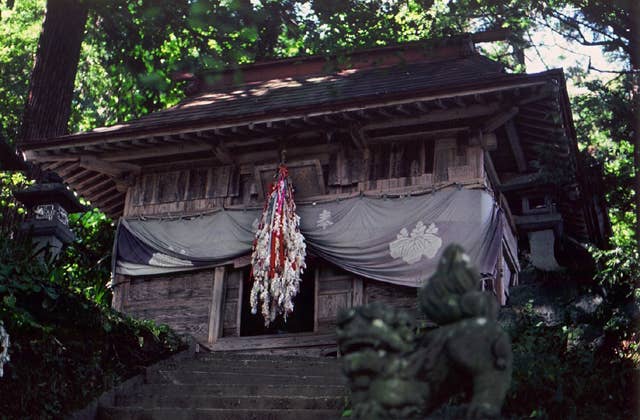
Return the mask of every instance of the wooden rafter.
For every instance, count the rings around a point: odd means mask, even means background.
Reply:
[[[391,141],[408,141],[420,138],[439,136],[445,137],[454,135],[460,132],[469,130],[469,126],[463,126],[459,127],[456,127],[444,129],[424,130],[402,134],[396,134],[384,136],[369,137],[368,140],[371,143],[377,143]]]
[[[96,175],[90,176],[79,182],[75,183],[74,182],[73,188],[80,191],[86,186],[94,183],[99,179],[105,176],[105,175],[101,173],[97,173]]]
[[[104,190],[105,191],[98,192],[87,197],[90,201],[95,202],[102,201],[105,197],[109,197],[111,195],[116,195],[121,194],[114,185],[114,186],[111,187]]]
[[[64,161],[55,161],[55,162],[44,164],[41,166],[43,170],[48,171],[54,171],[59,167],[65,165],[66,162]]]
[[[68,164],[67,165],[56,168],[55,171],[59,176],[63,178],[79,168],[80,168],[80,166],[77,162],[73,162]]]
[[[82,178],[86,177],[92,172],[85,169],[83,169],[73,175],[65,177],[64,180],[66,183],[71,184]]]
[[[506,123],[505,128],[508,140],[515,158],[516,164],[519,172],[525,172],[527,168],[527,163],[518,134],[513,120],[511,120]]]
[[[110,178],[107,178],[102,181],[98,183],[96,183],[87,188],[82,191],[81,192],[83,196],[91,194],[95,191],[100,189],[113,182]]]
[[[468,118],[472,118],[489,115],[495,113],[499,108],[499,103],[494,103],[483,105],[472,105],[465,108],[453,109],[449,109],[442,111],[437,111],[418,117],[399,119],[377,123],[367,124],[363,126],[363,130],[372,130],[396,127],[402,127],[414,125],[451,120]]]

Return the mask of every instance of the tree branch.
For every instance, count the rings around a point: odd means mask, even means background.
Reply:
[[[548,14],[570,28],[577,32],[578,36],[568,33],[562,33],[545,22],[545,26],[562,36],[569,38],[586,46],[603,46],[621,49],[627,54],[631,53],[626,37],[618,32],[610,25],[614,29],[615,37],[610,32],[584,21],[580,21],[574,17],[568,16],[562,13],[549,9]],[[582,29],[584,27],[607,38],[609,40],[600,41],[588,40]]]
[[[622,75],[627,74],[632,74],[635,72],[632,70],[605,70],[594,67],[591,63],[591,58],[589,58],[588,69],[588,70],[592,70],[601,73],[605,73]]]

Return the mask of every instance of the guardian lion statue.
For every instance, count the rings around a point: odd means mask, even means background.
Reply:
[[[452,244],[444,252],[436,272],[418,293],[418,305],[427,318],[438,326],[421,331],[416,327],[417,321],[407,312],[378,303],[351,309],[341,314],[338,320],[338,345],[344,361],[343,369],[348,378],[351,391],[352,416],[359,419],[391,419],[424,418],[435,411],[455,395],[463,393],[470,397],[467,404],[459,406],[456,414],[436,415],[432,418],[498,418],[511,381],[512,367],[512,353],[510,339],[497,322],[498,305],[494,296],[480,290],[480,276],[461,247]]]

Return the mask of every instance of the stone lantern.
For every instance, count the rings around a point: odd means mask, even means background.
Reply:
[[[48,252],[52,259],[56,258],[64,246],[73,241],[75,237],[68,224],[68,214],[85,211],[85,207],[81,205],[76,196],[62,182],[37,183],[26,189],[13,192],[14,197],[28,209],[27,217],[21,226],[21,230],[31,232],[35,248],[38,252],[39,258],[43,258]]]

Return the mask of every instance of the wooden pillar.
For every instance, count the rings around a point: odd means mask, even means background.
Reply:
[[[111,305],[114,310],[121,312],[123,312],[124,307],[128,296],[128,292],[130,280],[128,277],[122,275],[116,274],[114,280],[112,287],[112,292],[113,296]]]
[[[503,262],[503,250],[501,249],[498,256],[497,263],[496,278],[494,284],[494,289],[496,292],[498,302],[501,307],[503,305],[507,302],[504,302],[503,277],[504,277]]]
[[[238,280],[239,284],[238,293],[237,305],[236,322],[236,336],[241,336],[241,329],[242,315],[243,305],[244,279],[242,278],[241,271]],[[245,309],[250,310],[250,307]]]
[[[314,271],[314,326],[313,331],[318,333],[319,326],[318,315],[319,303],[320,305],[319,298],[319,284],[320,272],[317,266]]]
[[[212,298],[210,306],[208,337],[208,344],[214,344],[221,335],[222,331],[223,311],[223,294],[224,288],[225,266],[215,268],[213,281],[212,294]]]

